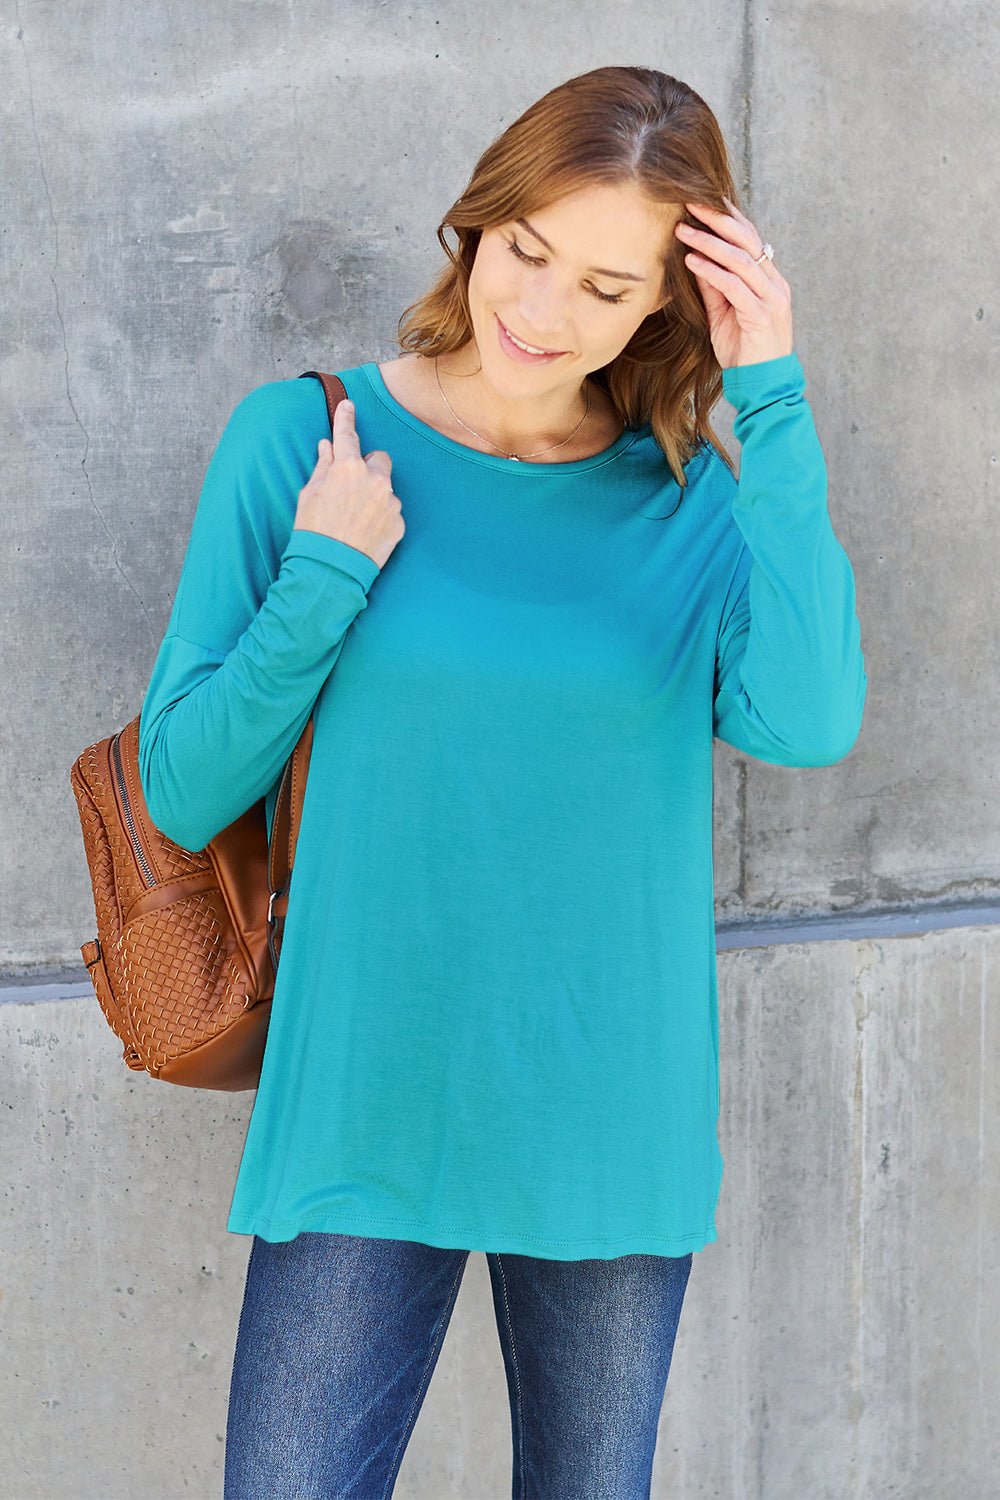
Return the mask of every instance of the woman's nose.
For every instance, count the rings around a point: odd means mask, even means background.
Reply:
[[[561,330],[566,320],[566,302],[565,289],[560,286],[555,277],[538,276],[530,286],[523,289],[518,309],[528,328],[537,335],[552,334]]]

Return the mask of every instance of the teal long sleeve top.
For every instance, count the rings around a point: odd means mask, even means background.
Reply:
[[[536,464],[486,455],[445,438],[394,402],[374,364],[343,373],[364,448],[388,450],[407,532],[382,570],[353,547],[292,527],[297,498],[327,427],[322,389],[309,379],[264,385],[237,407],[209,467],[173,611],[141,716],[141,772],[151,815],[171,838],[196,849],[272,786],[311,711],[315,738],[267,1049],[232,1206],[230,1229],[280,1241],[318,1230],[571,1260],[643,1252],[679,1256],[712,1241],[720,1174],[712,845],[712,735],[766,761],[806,767],[845,756],[858,732],[865,688],[851,570],[827,519],[824,466],[795,355],[725,373],[743,454],[739,484],[711,449],[691,459],[683,496],[647,427],[583,462]]]

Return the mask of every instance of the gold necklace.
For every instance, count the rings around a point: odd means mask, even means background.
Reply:
[[[447,397],[443,388],[438,367],[438,357],[434,358],[435,374],[439,391],[447,408],[455,420],[464,429],[481,441],[486,442],[503,456],[512,461],[529,461],[566,445],[577,435],[589,415],[591,407],[591,389],[588,383],[586,409],[580,421],[569,435],[560,442],[533,453],[522,455],[505,450],[488,437],[475,431],[458,416]]]

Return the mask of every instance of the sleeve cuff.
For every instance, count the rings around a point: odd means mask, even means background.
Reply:
[[[345,573],[359,583],[366,593],[380,573],[378,565],[365,554],[350,545],[320,533],[301,529],[292,529],[283,557],[306,557],[331,566]]]
[[[758,409],[789,397],[802,394],[805,387],[804,371],[795,352],[778,358],[723,370],[723,395],[740,412]]]

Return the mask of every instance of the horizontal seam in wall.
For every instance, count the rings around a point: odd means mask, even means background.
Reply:
[[[947,906],[941,905],[916,906],[879,911],[839,913],[717,924],[716,945],[718,952],[830,941],[857,941],[918,936],[936,931],[1000,925],[1000,902],[986,902]],[[36,1003],[94,997],[88,974],[65,973],[49,981],[12,980],[0,986],[0,1005]]]
[[[992,902],[918,906],[875,911],[827,913],[820,915],[779,918],[717,924],[717,951],[832,941],[856,941],[917,936],[937,931],[995,925],[1000,924],[1000,903]]]

